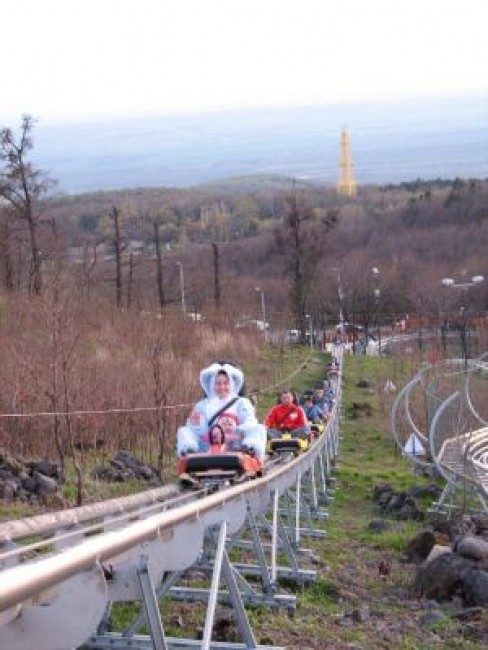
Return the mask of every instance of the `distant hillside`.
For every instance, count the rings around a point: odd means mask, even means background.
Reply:
[[[316,181],[309,181],[302,179],[296,179],[289,176],[273,174],[254,174],[252,175],[239,176],[211,181],[197,185],[196,189],[206,189],[218,192],[222,191],[226,192],[230,191],[254,193],[263,190],[289,191],[294,188],[301,189],[313,188],[319,185]]]
[[[357,177],[361,184],[409,181],[418,178],[488,177],[488,156],[487,99],[481,96],[446,100],[324,106],[154,117],[81,124],[38,124],[35,135],[35,157],[41,167],[49,169],[53,177],[59,179],[59,188],[68,193],[136,187],[181,187],[259,174],[292,177],[324,184],[335,184],[338,176],[339,134],[344,125],[348,126]]]

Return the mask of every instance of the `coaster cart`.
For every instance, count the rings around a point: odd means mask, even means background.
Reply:
[[[309,424],[312,439],[317,438],[324,432],[326,427],[326,422],[314,423],[309,422],[308,424]]]
[[[256,457],[251,449],[232,450],[228,448],[224,438],[214,432],[209,433],[210,443],[208,451],[186,454],[178,460],[177,468],[180,484],[184,488],[216,490],[262,476],[264,468],[262,461]]]
[[[292,454],[297,455],[305,451],[309,448],[310,442],[309,438],[292,437],[290,430],[283,430],[280,437],[271,439],[268,442],[268,452],[271,456],[278,454]]]

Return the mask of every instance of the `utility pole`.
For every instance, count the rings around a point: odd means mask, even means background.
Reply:
[[[181,295],[181,301],[182,311],[184,315],[186,315],[185,294],[184,281],[184,277],[183,266],[181,262],[177,260],[176,265],[179,270],[180,285]]]
[[[469,353],[468,347],[467,330],[467,294],[468,290],[484,281],[484,276],[480,275],[477,275],[472,277],[470,281],[462,282],[455,282],[453,278],[447,277],[442,279],[442,284],[447,287],[450,287],[461,290],[461,303],[460,310],[462,321],[460,329],[460,336],[465,370],[467,370]]]

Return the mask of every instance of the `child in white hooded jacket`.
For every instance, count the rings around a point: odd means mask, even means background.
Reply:
[[[244,375],[240,369],[229,363],[214,363],[200,372],[200,383],[206,395],[194,406],[185,426],[180,427],[177,432],[177,455],[206,451],[209,446],[209,430],[214,423],[221,425],[226,434],[226,440],[230,449],[249,448],[259,459],[264,460],[266,444],[266,430],[264,425],[258,423],[253,406],[249,399],[239,395],[244,385]]]

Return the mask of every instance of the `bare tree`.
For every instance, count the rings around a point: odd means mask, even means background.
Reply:
[[[167,451],[167,413],[165,409],[167,402],[167,393],[164,385],[163,376],[162,358],[163,346],[161,338],[158,338],[152,350],[152,365],[154,385],[154,400],[157,408],[156,413],[158,436],[158,461],[157,465],[160,479],[164,481],[164,464]]]
[[[116,266],[116,303],[118,308],[122,308],[122,253],[124,248],[122,240],[120,224],[120,211],[117,207],[113,206],[110,213],[110,217],[114,224],[114,237],[113,241],[115,254]]]
[[[85,240],[83,244],[83,255],[82,259],[81,272],[86,284],[86,295],[88,299],[90,299],[94,272],[97,266],[98,259],[97,250],[98,245],[96,242],[91,245],[92,251],[90,253],[90,246],[89,242]]]
[[[158,218],[153,222],[154,232],[155,246],[156,250],[157,272],[157,281],[159,301],[161,312],[164,308],[165,304],[165,299],[163,279],[163,275],[162,256],[161,252],[160,231],[160,222]]]
[[[12,292],[14,288],[14,272],[12,255],[11,226],[7,210],[0,210],[0,261],[2,270],[3,282],[5,288],[7,292]]]
[[[303,192],[298,193],[295,189],[292,193],[286,196],[284,200],[282,224],[275,232],[275,241],[278,252],[283,258],[285,274],[291,279],[290,303],[296,324],[304,339],[306,330],[307,294],[314,279],[318,263],[323,258],[326,235],[335,224],[337,220],[337,215],[335,211],[326,212],[319,216],[314,211],[311,205],[306,202]]]
[[[28,228],[31,253],[29,292],[39,295],[42,289],[42,281],[41,268],[42,258],[38,243],[38,225],[41,212],[41,201],[52,187],[54,183],[44,172],[34,166],[29,160],[29,154],[33,147],[32,133],[34,122],[32,116],[24,115],[22,121],[18,139],[10,128],[4,128],[0,130],[0,162],[2,166],[0,170],[0,195],[9,207],[12,215],[15,219],[26,223]]]
[[[219,252],[218,243],[212,243],[213,255],[214,279],[214,299],[215,306],[218,310],[220,306],[221,297],[220,282],[219,257]]]

